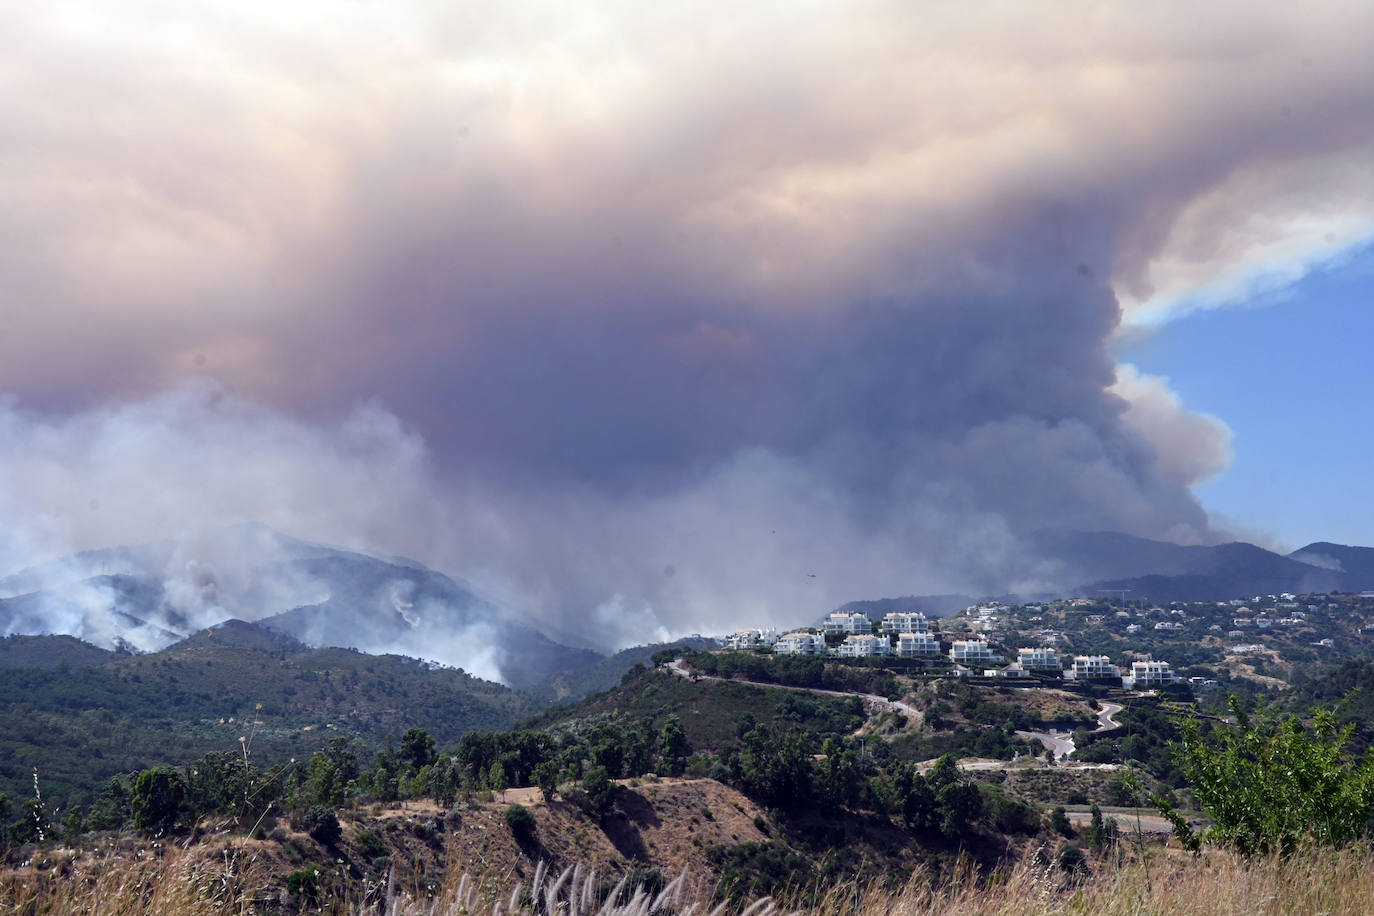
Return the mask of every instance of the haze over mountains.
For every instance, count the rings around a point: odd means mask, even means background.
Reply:
[[[521,688],[592,663],[602,656],[596,651],[563,645],[477,593],[465,583],[405,559],[374,556],[292,538],[255,523],[227,527],[176,540],[84,552],[0,578],[0,635],[67,634],[104,648],[154,652],[228,619],[252,621],[312,646],[341,646],[372,653],[395,653],[460,667],[472,674]],[[1028,539],[1028,548],[1062,571],[1063,596],[1123,589],[1130,598],[1152,600],[1219,600],[1261,594],[1374,590],[1374,549],[1316,542],[1286,556],[1246,543],[1185,547],[1117,533],[1045,530]],[[934,615],[947,614],[986,595],[944,595],[851,602],[844,609],[876,613],[910,604]]]
[[[186,538],[138,546],[89,551],[0,578],[0,631],[5,635],[51,633],[71,635],[101,647],[148,651],[164,648],[202,629],[232,618],[256,622],[310,645],[349,647],[372,653],[396,653],[460,667],[475,675],[519,686],[596,661],[599,653],[558,644],[476,593],[466,584],[406,559],[377,557],[291,538],[258,524],[221,528]]]
[[[1159,601],[1182,600],[1220,600],[1257,594],[1332,592],[1357,592],[1374,588],[1374,549],[1317,542],[1304,547],[1285,556],[1248,543],[1236,542],[1210,546],[1184,546],[1112,532],[1045,531],[1037,532],[1030,540],[1037,551],[1064,564],[1082,590],[1103,589],[1130,589],[1130,596]]]
[[[1027,548],[1046,564],[1058,568],[1057,576],[1067,585],[1057,592],[1029,595],[926,595],[853,601],[837,609],[876,617],[893,610],[919,610],[931,616],[945,616],[981,599],[1032,600],[1122,591],[1130,600],[1169,601],[1216,601],[1234,598],[1284,593],[1359,592],[1374,590],[1374,548],[1317,542],[1285,555],[1241,541],[1209,546],[1186,546],[1113,532],[1089,532],[1043,529],[1026,538]]]

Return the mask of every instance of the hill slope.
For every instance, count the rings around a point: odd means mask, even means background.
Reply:
[[[80,802],[112,775],[164,763],[187,764],[212,751],[240,752],[240,737],[251,738],[251,752],[270,764],[305,758],[333,736],[356,738],[373,751],[412,727],[424,727],[443,745],[455,744],[467,731],[503,729],[531,711],[527,700],[504,686],[400,656],[372,656],[341,648],[310,649],[261,627],[233,622],[160,652],[136,656],[107,653],[97,659],[67,637],[13,637],[0,643],[0,659],[14,656],[7,648],[15,638],[41,666],[0,665],[0,791],[19,799],[31,792],[33,772],[38,771],[46,797],[59,806]]]

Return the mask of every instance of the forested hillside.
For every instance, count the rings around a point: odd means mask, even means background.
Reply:
[[[0,641],[0,791],[15,799],[31,794],[35,770],[48,801],[62,807],[88,802],[96,789],[112,775],[162,764],[185,764],[213,751],[240,753],[240,738],[251,740],[250,752],[267,763],[307,757],[333,737],[355,738],[372,750],[420,725],[448,745],[472,729],[504,729],[531,710],[524,698],[503,686],[399,656],[373,656],[346,649],[312,649],[249,624],[231,623],[155,654],[132,656],[93,649],[67,637],[13,637]]]

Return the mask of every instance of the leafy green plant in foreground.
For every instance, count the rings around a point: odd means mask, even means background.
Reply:
[[[1179,757],[1198,802],[1215,822],[1205,837],[1232,846],[1244,854],[1290,853],[1305,840],[1337,847],[1369,836],[1374,819],[1374,756],[1356,757],[1348,751],[1355,726],[1338,727],[1332,710],[1315,709],[1309,728],[1295,715],[1279,721],[1249,717],[1233,699],[1234,726],[1218,726],[1219,742],[1209,743],[1197,721],[1184,722]],[[1155,800],[1185,845],[1196,850],[1199,839],[1172,807]]]

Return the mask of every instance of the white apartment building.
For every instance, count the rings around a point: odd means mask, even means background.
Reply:
[[[882,622],[882,627],[885,632],[908,633],[929,633],[929,624],[925,615],[920,612],[893,612],[885,615]]]
[[[775,649],[776,654],[793,655],[827,655],[827,649],[824,636],[806,631],[793,631],[783,635],[778,639]]]
[[[775,645],[778,640],[776,631],[772,629],[746,628],[726,636],[724,640],[726,649],[745,650],[755,649]]]
[[[954,640],[949,653],[950,659],[957,664],[974,665],[985,663],[999,663],[1003,661],[1002,656],[993,653],[987,642],[983,640]]]
[[[1179,678],[1172,672],[1167,662],[1151,660],[1132,662],[1130,677],[1125,679],[1134,689],[1147,689],[1179,683]]]
[[[836,612],[828,615],[824,623],[825,634],[867,634],[872,632],[871,622],[867,616],[861,613],[846,613]]]
[[[1090,656],[1080,655],[1074,657],[1072,666],[1066,673],[1067,678],[1077,680],[1112,679],[1121,677],[1119,668],[1111,663],[1108,656]]]
[[[884,636],[864,635],[850,635],[837,647],[836,655],[840,657],[856,658],[891,655],[890,641]]]
[[[927,632],[904,632],[898,634],[897,655],[902,657],[925,656],[931,656],[940,654],[941,648],[939,641]]]
[[[1050,670],[1057,671],[1062,670],[1062,665],[1057,653],[1053,648],[1045,647],[1023,647],[1018,650],[1018,664],[1023,668],[1029,670]]]

